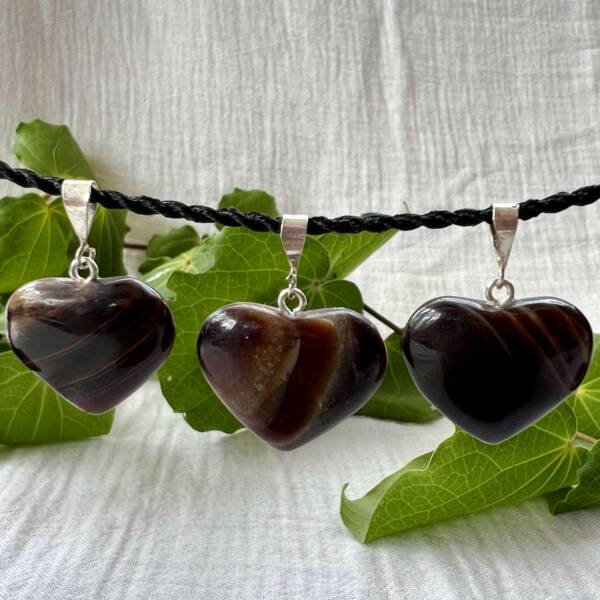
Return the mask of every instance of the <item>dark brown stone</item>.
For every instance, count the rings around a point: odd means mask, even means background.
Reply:
[[[126,277],[114,277],[85,282],[62,278],[51,278],[34,281],[19,288],[11,297],[7,309],[7,326],[9,340],[16,355],[32,370],[66,399],[79,408],[89,413],[102,413],[108,411],[135,391],[166,359],[174,340],[174,326],[169,308],[157,292],[142,282]]]
[[[590,364],[593,342],[593,334],[587,319],[576,307],[560,299],[543,297],[515,301],[505,308],[495,308],[482,301],[452,297],[442,297],[427,302],[412,315],[405,330],[403,349],[408,368],[417,386],[433,405],[465,431],[487,443],[498,443],[520,432],[553,409],[579,386]]]
[[[226,306],[213,313],[202,326],[198,341],[198,356],[206,377],[216,394],[240,421],[267,442],[280,449],[290,450],[304,444],[355,412],[370,398],[381,382],[387,362],[386,349],[376,328],[366,319],[354,311],[338,308],[303,312],[291,317],[276,309],[259,304],[241,303]]]

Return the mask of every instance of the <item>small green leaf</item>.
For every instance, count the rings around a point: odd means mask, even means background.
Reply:
[[[7,197],[0,199],[0,293],[12,292],[25,283],[34,279],[64,275],[70,262],[69,251],[74,252],[76,240],[60,199],[47,203],[42,197],[35,194],[28,194],[20,197]]]
[[[215,396],[212,390],[208,389],[204,401],[185,414],[185,420],[192,428],[198,431],[212,431],[216,430],[230,434],[244,427]]]
[[[577,479],[577,471],[583,460],[585,450],[574,446],[572,441],[576,428],[576,418],[570,406],[563,404],[527,430],[498,445],[487,445],[460,431],[442,443],[434,452],[418,458],[396,473],[386,478],[360,499],[348,500],[344,489],[341,500],[341,517],[346,526],[359,541],[365,543],[408,529],[480,511],[493,506],[519,502],[574,484]]]
[[[438,412],[426,401],[414,384],[408,372],[401,349],[402,339],[399,333],[393,333],[385,341],[388,354],[388,364],[383,382],[377,392],[371,399],[357,414],[383,419],[421,423],[428,422],[440,416]]]
[[[594,335],[595,345],[590,366],[583,381],[574,393],[569,396],[568,401],[573,408],[577,417],[578,426],[578,430],[588,435],[596,438],[600,438],[600,336]]]
[[[191,249],[161,264],[154,269],[144,274],[143,279],[169,301],[175,297],[174,291],[168,284],[170,276],[176,272],[189,273],[197,275],[207,272],[215,266],[215,256],[227,261],[227,268],[233,268],[245,273],[256,269],[260,270],[264,256],[261,256],[262,246],[253,242],[247,251],[243,247],[239,249],[232,246],[230,242],[241,230],[234,228],[226,228],[220,232],[205,238],[200,246]],[[317,294],[329,265],[327,253],[322,245],[315,239],[308,239],[300,266],[298,280],[299,285],[306,293],[309,298]],[[252,236],[251,240],[260,240],[264,235],[269,238],[269,247],[280,256],[281,265],[287,264],[277,235],[244,231]],[[346,288],[353,295],[345,302],[356,304],[356,296],[350,286]],[[282,277],[280,287],[286,287],[285,279],[289,268]],[[319,304],[316,298],[314,304]]]
[[[32,372],[11,352],[2,352],[0,356],[0,385],[2,392],[0,399],[0,444],[12,445],[73,440],[106,434],[110,431],[114,416],[114,411],[101,415],[90,415],[78,410],[63,399]]]
[[[165,257],[173,258],[182,253],[200,244],[200,238],[197,231],[190,225],[185,225],[174,229],[165,234],[155,235],[150,239],[146,253],[148,258]]]
[[[13,148],[13,152],[19,161],[29,168],[43,175],[48,175],[65,179],[95,179],[94,174],[80,148],[67,126],[63,125],[53,125],[37,119],[29,123],[22,122],[18,126],[16,132],[16,142]]]
[[[551,511],[555,514],[600,506],[600,442],[596,442],[587,455],[584,463],[580,468],[578,473],[579,481],[574,487],[568,488],[549,494],[548,499]]]
[[[168,259],[143,275],[142,279],[156,290],[167,300],[172,300],[175,295],[173,291],[168,285],[169,280],[172,274],[176,272],[195,274],[199,274],[207,271],[214,265],[213,246],[208,244],[206,246],[204,245],[189,250],[171,259]]]
[[[384,233],[377,233],[363,232],[356,234],[326,234],[318,238],[327,250],[330,258],[331,270],[329,277],[345,278],[395,235],[396,231],[392,230]]]
[[[197,231],[192,227],[187,224],[181,227],[173,229],[165,234],[155,235],[150,239],[146,253],[146,259],[139,268],[139,272],[143,274],[148,272],[167,262],[170,258],[174,258],[181,254],[198,246],[201,241]]]
[[[95,179],[93,172],[78,144],[67,127],[63,125],[52,125],[39,120],[28,123],[20,123],[16,131],[16,142],[13,148],[13,152],[22,164],[38,173],[66,179]],[[108,210],[98,205],[89,241],[97,252],[96,258],[101,276],[126,275],[122,250],[124,237],[127,231],[125,210]]]
[[[140,275],[144,275],[152,271],[157,269],[171,260],[169,257],[157,257],[155,258],[146,258],[138,268]]]
[[[358,287],[353,283],[349,281],[336,279],[322,282],[317,282],[307,289],[308,308],[311,310],[329,307],[340,307],[349,308],[359,312],[363,312],[363,305],[362,296]]]
[[[110,210],[98,205],[89,238],[90,245],[96,249],[96,261],[98,265],[100,276],[105,277],[127,274],[123,258],[123,245],[125,236],[128,230],[126,223],[127,210]]]
[[[259,212],[274,217],[279,215],[275,200],[272,196],[265,192],[260,190],[246,190],[235,188],[233,192],[222,197],[219,206],[220,209],[233,207],[243,212]],[[221,230],[221,225],[216,226]]]

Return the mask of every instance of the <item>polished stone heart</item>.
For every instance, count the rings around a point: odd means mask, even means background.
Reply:
[[[203,325],[198,340],[198,356],[206,378],[217,395],[242,423],[270,444],[280,449],[291,450],[307,442],[335,425],[341,420],[357,411],[373,394],[382,380],[387,360],[385,345],[375,327],[366,319],[354,311],[338,308],[303,312],[291,317],[276,309],[258,304],[241,303],[226,306],[213,313]]]
[[[430,402],[457,425],[475,437],[487,443],[498,443],[520,432],[553,409],[578,387],[585,375],[591,359],[593,335],[588,321],[575,306],[556,298],[531,298],[513,302],[507,307],[494,307],[478,300],[452,297],[442,297],[427,302],[412,315],[405,330],[403,350],[409,370],[417,386]]]
[[[7,325],[9,341],[16,355],[33,371],[72,404],[89,413],[102,413],[108,411],[135,391],[166,359],[174,340],[174,326],[169,308],[157,292],[142,282],[126,277],[115,277],[85,282],[62,278],[51,278],[34,281],[21,287],[11,296],[7,308]]]

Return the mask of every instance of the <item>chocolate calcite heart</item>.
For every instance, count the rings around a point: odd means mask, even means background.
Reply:
[[[62,278],[51,278],[34,281],[21,287],[11,296],[7,308],[7,325],[9,341],[16,355],[33,371],[72,404],[89,413],[102,413],[108,411],[131,394],[164,362],[173,344],[175,332],[172,318],[169,308],[157,292],[142,282],[126,277],[114,277],[85,282]]]
[[[291,317],[272,307],[249,303],[227,305],[212,314],[203,325],[198,340],[198,356],[208,382],[222,401],[243,424],[276,448],[290,450],[302,445],[335,425],[341,420],[357,411],[373,394],[381,382],[387,362],[386,349],[379,333],[369,321],[354,311],[338,308],[303,312]]]
[[[403,341],[403,350],[409,370],[417,386],[433,405],[460,427],[475,437],[487,443],[498,443],[516,434],[535,422],[562,402],[582,382],[590,362],[593,343],[593,335],[588,321],[575,306],[556,298],[530,298],[512,302],[508,307],[494,307],[482,301],[453,297],[442,297],[427,302],[414,313],[407,324]]]

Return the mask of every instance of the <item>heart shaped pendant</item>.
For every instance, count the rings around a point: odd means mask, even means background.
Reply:
[[[29,368],[67,400],[80,409],[90,413],[102,413],[111,409],[137,389],[166,359],[173,343],[175,332],[170,310],[158,293],[146,284],[128,277],[115,277],[102,279],[82,280],[62,278],[41,279],[22,286],[11,296],[7,308],[7,326],[8,338],[15,353]]]
[[[138,388],[166,359],[173,343],[175,334],[171,312],[159,294],[148,285],[128,277],[100,278],[95,260],[95,249],[88,244],[88,237],[95,212],[95,205],[91,200],[92,190],[97,188],[94,181],[64,180],[61,190],[65,208],[80,244],[69,270],[69,278],[48,278],[27,283],[12,294],[6,308],[7,335],[12,348],[21,361],[68,401],[83,411],[98,414],[110,410]]]
[[[553,409],[578,387],[585,375],[591,359],[593,340],[592,330],[585,316],[572,304],[556,298],[532,298],[515,301],[506,306],[494,306],[482,301],[452,297],[442,297],[427,302],[414,313],[407,324],[403,341],[403,350],[409,370],[418,388],[436,408],[468,433],[487,443],[498,443],[520,432]]]
[[[288,287],[279,293],[278,308],[252,303],[240,303],[224,306],[210,315],[202,325],[197,344],[199,361],[208,382],[218,397],[245,426],[271,445],[282,450],[291,450],[304,444],[332,427],[366,403],[382,381],[387,362],[385,345],[377,329],[364,317],[355,311],[343,308],[322,309],[304,312],[308,300],[297,286],[297,271],[305,241],[308,219],[307,215],[283,215],[281,225],[282,245],[291,269],[287,278]],[[293,309],[288,304],[293,301],[297,302]]]
[[[491,227],[498,268],[498,277],[487,285],[484,301],[453,297],[442,297],[427,302],[412,315],[406,327],[403,340],[403,351],[408,368],[416,385],[432,404],[461,428],[482,441],[489,443],[498,443],[515,435],[548,413],[578,387],[585,375],[591,359],[593,340],[592,330],[585,316],[572,304],[553,297],[532,298],[514,301],[514,286],[504,276],[518,224],[518,205],[494,204]],[[501,301],[494,296],[502,288],[506,294]]]
[[[261,304],[241,303],[226,306],[213,313],[204,323],[199,336],[197,348],[200,363],[207,380],[219,398],[244,425],[276,448],[290,450],[302,445],[335,425],[341,420],[357,411],[372,395],[382,380],[387,360],[385,346],[377,330],[366,318],[352,310],[337,308],[300,312],[293,314]]]

